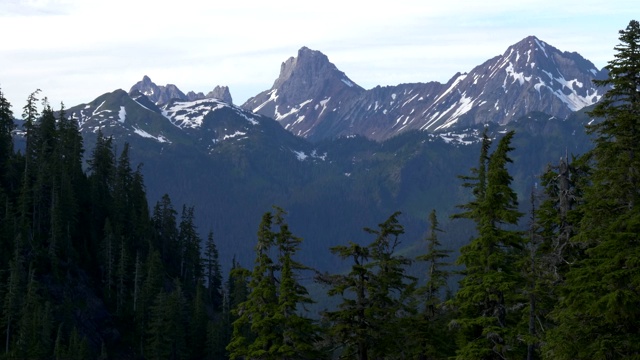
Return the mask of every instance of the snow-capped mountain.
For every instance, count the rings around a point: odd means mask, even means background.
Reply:
[[[530,36],[511,46],[501,55],[488,60],[468,73],[455,75],[445,85],[437,82],[405,84],[364,90],[352,82],[320,52],[302,48],[296,58],[291,58],[282,64],[280,75],[270,90],[265,91],[243,104],[243,108],[274,118],[294,134],[313,140],[356,134],[379,140],[385,139],[411,129],[417,129],[432,132],[444,131],[454,127],[490,122],[505,124],[532,111],[542,111],[561,118],[598,101],[604,92],[593,84],[591,80],[607,75],[577,53],[562,52],[534,36]]]
[[[252,113],[238,107],[214,98],[207,98],[190,101],[186,100],[172,99],[160,107],[138,90],[134,89],[128,95],[123,89],[102,95],[88,104],[82,104],[68,109],[67,113],[70,118],[77,120],[81,131],[88,142],[100,131],[106,136],[112,136],[120,142],[126,141],[138,146],[151,147],[155,144],[162,148],[176,144],[194,147],[204,153],[211,153],[227,142],[242,147],[246,143],[261,143],[283,152],[292,158],[297,158],[299,154],[311,153],[310,146],[304,141],[285,130],[273,120],[264,116]]]
[[[315,134],[331,126],[332,122],[341,120],[340,111],[351,100],[360,96],[366,91],[356,84],[333,64],[329,62],[328,57],[320,52],[303,47],[298,52],[298,56],[289,58],[281,66],[280,74],[271,88],[247,100],[242,107],[251,111],[268,116],[280,122],[284,128],[299,136],[307,138],[315,138]]]

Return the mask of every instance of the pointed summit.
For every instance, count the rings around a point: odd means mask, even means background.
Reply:
[[[277,120],[287,129],[300,136],[304,136],[312,127],[333,117],[332,112],[326,109],[330,106],[336,109],[340,107],[340,101],[355,97],[366,91],[351,80],[331,62],[322,52],[303,47],[298,50],[297,57],[291,57],[281,64],[280,72],[271,89],[267,90],[248,100],[242,107],[257,113],[271,117]]]
[[[159,86],[152,82],[150,78],[146,75],[144,75],[142,80],[132,86],[129,92],[130,94],[138,91],[144,95],[157,105],[165,104],[172,99],[186,100],[187,98],[185,94],[175,85],[171,84],[164,86]]]
[[[232,99],[228,86],[216,86],[213,90],[208,93],[207,92],[206,98],[211,98],[220,100],[228,104],[232,104]]]

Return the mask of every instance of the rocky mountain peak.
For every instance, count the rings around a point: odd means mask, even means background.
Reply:
[[[280,74],[269,91],[267,90],[248,100],[242,107],[251,111],[276,119],[287,129],[300,136],[304,135],[314,124],[333,116],[329,107],[336,109],[340,107],[340,103],[359,95],[365,90],[357,85],[333,64],[329,61],[328,57],[319,51],[303,47],[298,50],[297,57],[291,57],[281,64]],[[312,119],[309,121],[302,121],[306,119]]]
[[[217,86],[204,97],[206,98],[210,98],[217,99],[229,104],[232,104],[232,99],[228,86]]]
[[[279,88],[292,79],[295,81],[300,81],[305,84],[310,84],[315,81],[334,72],[340,72],[329,60],[328,57],[319,51],[313,50],[306,47],[299,48],[297,57],[291,57],[281,64],[280,74],[274,83],[273,88]]]
[[[132,86],[129,92],[131,94],[137,91],[144,95],[155,104],[159,105],[167,103],[169,100],[174,99],[186,100],[187,98],[185,94],[174,84],[168,84],[165,86],[159,86],[152,81],[147,75],[144,75],[142,80]]]

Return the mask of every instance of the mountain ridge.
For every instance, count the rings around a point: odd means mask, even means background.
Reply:
[[[281,72],[271,88],[247,100],[241,107],[274,118],[295,134],[313,141],[356,134],[379,140],[383,140],[407,130],[416,129],[434,132],[457,126],[493,122],[504,124],[531,111],[544,111],[563,118],[571,113],[596,102],[605,90],[594,86],[591,79],[605,77],[606,71],[597,69],[593,64],[575,52],[562,52],[534,36],[529,36],[508,47],[503,54],[494,57],[475,67],[468,73],[457,73],[445,84],[437,82],[419,83],[408,83],[365,90],[350,80],[322,53],[304,47],[299,50],[297,58],[291,57],[281,65]],[[351,86],[338,84],[342,75]],[[344,86],[356,88],[351,92],[344,92]],[[310,81],[314,78],[320,78],[322,85]],[[318,71],[325,71],[324,76],[319,76]],[[329,81],[333,86],[321,86]],[[314,62],[307,59],[314,54]]]
[[[144,75],[142,80],[134,84],[129,91],[130,94],[137,93],[143,94],[156,105],[163,105],[172,100],[192,101],[206,99],[216,99],[231,104],[233,103],[231,94],[228,86],[223,86],[217,85],[209,92],[205,95],[204,93],[191,91],[185,94],[175,84],[159,85],[155,84],[147,75]]]

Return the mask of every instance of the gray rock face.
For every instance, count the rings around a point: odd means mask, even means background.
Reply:
[[[228,104],[232,104],[232,98],[228,87],[226,86],[217,86],[204,97],[206,98],[215,99],[220,100]]]
[[[164,86],[153,83],[149,77],[145,75],[142,80],[137,83],[130,88],[129,95],[138,92],[144,95],[155,104],[159,106],[166,104],[171,100],[188,101],[192,101],[206,99],[217,99],[229,104],[232,104],[232,99],[228,86],[217,86],[205,96],[202,92],[195,93],[194,91],[190,91],[185,95],[176,85],[170,84]]]
[[[192,101],[203,99],[205,98],[205,97],[204,93],[200,92],[196,93],[194,91],[190,91],[186,94],[187,100]]]
[[[329,129],[335,121],[341,119],[335,115],[337,110],[342,107],[343,103],[359,97],[365,90],[352,81],[320,52],[303,47],[298,52],[298,56],[289,58],[281,66],[280,74],[271,88],[249,99],[242,107],[251,111],[271,117],[277,120],[287,129],[299,136],[308,137],[332,137],[331,133],[323,133],[323,129]]]
[[[157,105],[167,103],[169,100],[174,99],[186,100],[187,99],[186,95],[173,84],[169,84],[165,86],[159,86],[152,82],[150,78],[145,75],[141,81],[132,86],[129,93],[132,93],[138,91],[144,95],[150,100]]]
[[[598,101],[604,92],[593,84],[592,80],[607,75],[577,53],[562,52],[531,35],[511,46],[501,55],[488,60],[467,74],[456,74],[445,85],[437,82],[405,84],[376,88],[366,91],[353,83],[321,53],[303,47],[296,58],[290,58],[281,65],[280,75],[271,88],[248,100],[242,107],[276,119],[287,129],[297,135],[316,140],[357,134],[378,140],[383,140],[405,131],[415,129],[433,132],[480,123],[494,122],[504,124],[531,111],[541,111],[561,118]]]

